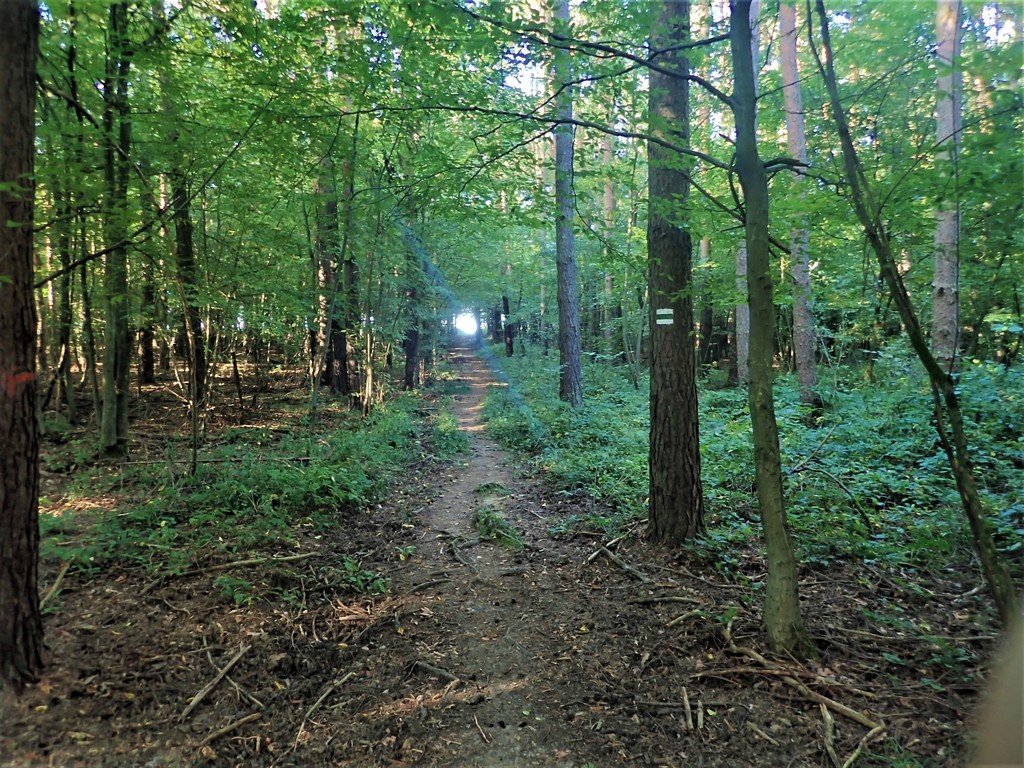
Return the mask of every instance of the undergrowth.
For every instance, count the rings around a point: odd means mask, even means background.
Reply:
[[[936,437],[928,385],[898,349],[876,362],[877,383],[868,384],[852,369],[834,375],[832,388],[821,390],[827,406],[817,420],[800,404],[794,378],[780,375],[775,390],[790,523],[802,562],[826,566],[838,558],[853,557],[909,569],[949,565],[955,552],[965,553],[971,542],[945,456]],[[648,408],[646,380],[635,390],[621,370],[602,364],[585,364],[585,405],[575,411],[557,399],[557,357],[496,358],[511,382],[508,391],[490,395],[484,409],[489,433],[512,450],[530,455],[555,492],[568,496],[589,496],[603,503],[581,506],[577,519],[561,522],[562,529],[583,525],[613,533],[646,514],[648,486]],[[960,388],[982,494],[990,509],[999,547],[1008,554],[1024,548],[1024,372],[991,365],[965,365]],[[707,551],[721,570],[731,569],[730,552],[759,539],[753,472],[752,437],[745,390],[700,388],[699,395],[703,480],[708,512],[708,533],[693,547]]]
[[[335,420],[313,426],[297,423],[288,428],[236,427],[214,437],[203,450],[195,475],[188,475],[186,463],[170,460],[188,451],[181,443],[168,448],[167,462],[126,464],[114,476],[99,469],[84,473],[72,494],[93,498],[104,485],[116,489],[120,503],[108,512],[91,516],[84,532],[70,517],[41,516],[42,554],[56,556],[85,571],[95,571],[113,562],[138,565],[153,571],[178,573],[213,555],[236,556],[261,548],[283,548],[295,543],[300,532],[315,535],[342,522],[345,515],[382,500],[392,478],[421,452],[414,413],[419,401],[405,395],[376,410],[366,419],[340,412]],[[363,591],[378,590],[382,582],[356,562],[345,560],[344,580]],[[240,603],[248,592],[245,584],[222,576],[217,587]]]

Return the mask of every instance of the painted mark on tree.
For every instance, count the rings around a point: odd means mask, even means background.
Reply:
[[[674,311],[670,308],[660,308],[655,310],[656,316],[656,325],[672,325],[674,321],[673,320]]]
[[[13,398],[17,393],[20,386],[26,384],[35,380],[36,376],[33,371],[24,370],[10,373],[4,373],[2,377],[4,391],[9,398]]]

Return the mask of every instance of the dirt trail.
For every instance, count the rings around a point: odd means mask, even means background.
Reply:
[[[543,508],[531,482],[518,476],[509,457],[484,434],[481,410],[489,389],[499,385],[485,364],[468,349],[452,349],[450,361],[469,391],[455,396],[451,411],[470,439],[471,451],[439,496],[423,510],[417,553],[405,576],[415,586],[445,580],[426,589],[430,602],[423,612],[434,629],[442,629],[443,642],[431,643],[432,631],[419,641],[420,661],[459,677],[449,697],[457,703],[443,720],[433,724],[431,764],[454,766],[571,766],[578,735],[565,732],[566,716],[573,703],[565,690],[552,687],[571,658],[572,646],[559,634],[572,629],[559,625],[543,610],[557,598],[563,577],[556,571],[560,561],[544,551],[545,531]],[[480,538],[475,520],[481,507],[502,516],[523,535],[523,552]],[[416,673],[432,677],[426,665],[415,667]]]
[[[123,565],[68,575],[45,625],[51,655],[44,679],[17,698],[0,696],[0,768],[238,768],[278,768],[414,766],[561,768],[657,766],[736,768],[840,764],[887,765],[909,755],[917,765],[956,766],[967,730],[963,717],[973,706],[975,688],[930,681],[939,647],[902,634],[865,612],[885,597],[938,635],[955,640],[982,598],[954,582],[943,593],[909,593],[883,571],[850,559],[804,569],[802,588],[808,624],[823,657],[814,667],[791,667],[782,659],[766,670],[727,648],[726,626],[737,644],[763,649],[757,591],[765,570],[757,545],[729,545],[729,580],[700,552],[651,548],[634,531],[598,557],[603,537],[571,522],[594,503],[583,496],[556,492],[523,473],[522,458],[500,450],[483,432],[482,402],[499,384],[473,350],[453,349],[448,360],[464,387],[449,406],[470,441],[470,451],[452,464],[425,455],[396,483],[384,505],[339,511],[337,527],[298,530],[291,546],[273,555],[301,555],[302,559],[235,570],[268,597],[238,604],[217,585],[218,570],[195,569],[173,577]],[[840,715],[826,721],[817,700],[798,694],[781,680],[783,669],[822,694],[887,722],[888,732],[868,745],[865,726]],[[481,538],[475,518],[483,508],[515,528],[522,549]],[[965,636],[958,662],[962,679],[979,680],[981,652],[992,639]],[[391,589],[356,588],[346,567],[370,567]],[[53,583],[60,562],[46,562],[43,583]],[[209,693],[186,717],[181,714],[198,692]],[[221,672],[242,647],[250,647],[225,674]],[[555,524],[570,535],[551,536]]]

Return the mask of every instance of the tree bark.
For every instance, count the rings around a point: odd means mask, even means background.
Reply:
[[[704,518],[696,389],[696,374],[693,320],[692,242],[685,219],[689,185],[688,171],[681,156],[653,142],[649,143],[648,283],[649,287],[650,368],[649,508],[647,534],[652,541],[675,545],[703,530]],[[690,140],[688,80],[654,71],[650,75],[650,132],[685,147]],[[651,36],[651,55],[662,68],[686,75],[690,65],[683,52],[665,50],[690,41],[689,0],[665,0]]]
[[[938,0],[936,17],[937,67],[936,131],[938,148],[934,164],[944,173],[943,193],[938,208],[934,240],[933,311],[931,334],[932,349],[939,364],[945,371],[953,371],[956,366],[959,337],[959,205],[957,197],[957,167],[961,140],[962,114],[962,76],[959,59],[962,34],[961,18],[961,0]]]
[[[813,407],[820,406],[820,399],[815,391],[817,385],[815,324],[812,309],[812,296],[809,263],[809,231],[804,220],[791,233],[791,261],[790,274],[792,282],[793,343],[795,364],[801,401]],[[796,10],[793,4],[781,3],[779,9],[779,34],[785,104],[788,150],[791,157],[803,163],[807,163],[807,146],[803,105],[797,54]],[[802,181],[797,181],[801,188],[800,198],[803,200]]]
[[[558,91],[555,101],[555,117],[559,122],[555,129],[555,156],[556,243],[557,297],[559,321],[558,338],[560,365],[559,396],[573,407],[581,407],[583,398],[582,388],[581,335],[574,232],[575,198],[573,187],[573,127],[569,123],[572,119],[571,61],[569,52],[557,47],[554,52],[554,86]],[[554,0],[553,16],[556,30],[564,35],[570,32],[570,15],[569,0]]]
[[[36,312],[33,297],[33,229],[35,130],[35,77],[39,16],[36,4],[27,0],[6,0],[0,4],[0,223],[0,309],[0,433],[5,441],[0,456],[0,685],[22,686],[37,679],[42,666],[43,631],[38,592],[38,548],[39,441],[36,417],[37,377],[35,366],[36,340]]]
[[[732,104],[736,127],[736,164],[742,190],[745,209],[745,237],[748,262],[748,289],[751,313],[749,364],[749,402],[753,431],[757,493],[766,546],[767,572],[763,618],[771,648],[802,657],[814,652],[803,625],[798,596],[797,565],[788,530],[782,484],[780,451],[773,392],[773,369],[774,300],[769,250],[769,200],[767,175],[758,151],[756,135],[756,91],[751,26],[751,0],[732,0],[730,37],[735,83]]]
[[[882,278],[888,288],[911,345],[926,371],[932,389],[936,429],[956,484],[979,558],[983,574],[1001,620],[1007,627],[1017,616],[1019,606],[1013,582],[995,547],[987,510],[979,495],[973,467],[972,453],[967,438],[955,382],[950,372],[942,367],[932,352],[897,265],[888,229],[884,223],[883,207],[878,202],[861,164],[851,134],[839,93],[828,22],[823,0],[816,0],[822,43],[821,55],[815,50],[818,68],[825,81],[833,117],[839,135],[851,201],[878,262]]]
[[[131,127],[128,99],[128,79],[130,67],[127,32],[128,14],[127,1],[110,4],[109,12],[108,49],[104,87],[105,178],[104,233],[110,251],[106,258],[104,281],[106,296],[105,314],[106,318],[103,375],[103,403],[101,423],[101,446],[104,452],[122,454],[127,453],[129,377],[131,347],[128,325],[127,248],[128,179]]]
[[[744,298],[734,309],[734,335],[736,383],[745,384],[749,378],[750,317],[750,308],[748,292],[748,260],[747,245],[745,241],[738,246],[735,262],[736,288]]]

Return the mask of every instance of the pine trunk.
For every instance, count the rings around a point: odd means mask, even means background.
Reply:
[[[689,191],[689,179],[678,154],[652,142],[648,145],[649,167],[649,214],[647,236],[649,258],[650,404],[649,474],[650,498],[647,533],[651,541],[675,545],[697,534],[705,525],[701,478],[692,295],[692,244],[685,220],[685,206]],[[689,87],[686,79],[652,71],[650,87],[650,133],[684,147],[689,143]],[[663,52],[690,40],[689,0],[665,0],[651,36],[653,55],[662,67],[681,73],[687,73],[690,64],[682,51]]]
[[[0,301],[0,433],[5,439],[0,456],[0,687],[10,684],[17,689],[36,680],[42,667],[43,631],[38,592],[38,548],[39,443],[36,416],[37,378],[35,367],[36,339],[36,313],[33,295],[33,244],[35,81],[39,18],[35,3],[24,0],[6,0],[0,4],[0,223]]]

